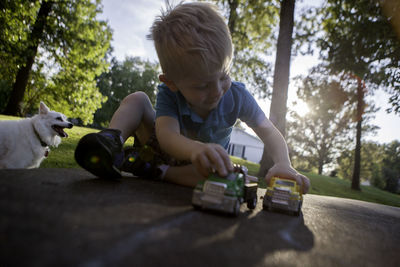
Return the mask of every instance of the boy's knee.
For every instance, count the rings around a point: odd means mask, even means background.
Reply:
[[[129,104],[129,105],[133,104],[137,105],[139,104],[143,105],[146,103],[150,103],[149,96],[148,98],[147,94],[141,91],[137,91],[137,92],[132,93],[127,96],[122,100],[121,104]]]

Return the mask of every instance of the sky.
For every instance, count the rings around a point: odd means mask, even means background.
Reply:
[[[103,20],[107,20],[113,31],[113,36],[112,45],[114,49],[113,54],[118,60],[124,60],[126,56],[136,56],[153,61],[157,61],[157,56],[152,41],[147,40],[146,36],[155,17],[160,14],[161,9],[165,7],[164,0],[102,0],[103,6],[103,13],[98,17]],[[383,92],[377,92],[372,98],[376,105],[382,109],[375,114],[375,119],[370,122],[380,127],[375,136],[368,135],[364,139],[383,143],[388,143],[396,139],[400,141],[400,115],[388,114],[384,111],[389,107],[387,94]],[[318,63],[316,56],[297,56],[292,58],[290,73],[291,77],[307,73],[309,69]],[[290,83],[288,105],[290,105],[296,99],[296,90],[294,83]],[[269,100],[256,100],[268,117],[269,112]],[[297,10],[302,7],[296,5]],[[170,2],[175,3],[178,1],[171,1]]]

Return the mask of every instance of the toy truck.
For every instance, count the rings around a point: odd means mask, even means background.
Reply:
[[[270,211],[276,209],[288,211],[299,217],[301,209],[303,200],[301,189],[297,182],[293,180],[273,177],[270,182],[267,188],[266,193],[263,200],[263,208]]]
[[[258,186],[257,181],[259,180],[255,177],[247,175],[247,170],[243,167],[235,167],[233,172],[232,172],[225,177],[221,177],[215,173],[211,174],[205,181],[200,181],[194,189],[192,197],[192,204],[195,208],[202,209],[208,209],[230,214],[237,216],[240,211],[240,207],[242,203],[246,202],[249,209],[255,209],[257,202],[257,190]]]

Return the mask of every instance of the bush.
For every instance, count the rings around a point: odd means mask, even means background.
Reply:
[[[387,168],[384,168],[383,170],[384,178],[386,181],[386,183],[385,190],[394,193],[398,193],[399,191],[399,175],[395,170]]]

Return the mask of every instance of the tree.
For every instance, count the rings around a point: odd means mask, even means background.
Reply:
[[[300,166],[294,166],[303,170],[305,162],[308,171],[313,168],[318,169],[318,174],[322,174],[325,165],[329,164],[333,164],[335,159],[339,152],[349,145],[349,133],[351,129],[352,115],[351,103],[352,99],[351,94],[345,91],[341,77],[336,77],[330,76],[326,69],[321,66],[313,69],[312,73],[303,79],[297,93],[299,99],[307,104],[310,110],[305,116],[301,116],[295,111],[290,112],[290,118],[288,130],[288,144],[290,148],[292,161],[294,159],[296,163],[303,162],[303,168]]]
[[[365,142],[362,147],[361,155],[364,160],[361,163],[360,172],[362,177],[366,180],[371,181],[372,185],[391,192],[398,193],[398,186],[400,175],[400,141],[392,141],[391,143],[385,144],[381,144],[373,142]],[[354,165],[354,150],[349,149],[343,150],[338,160],[338,171],[340,176],[346,179],[351,179],[352,173],[352,169]]]
[[[30,72],[36,56],[40,42],[43,38],[46,24],[47,24],[47,19],[53,7],[53,2],[49,1],[43,1],[40,6],[38,14],[36,20],[30,33],[27,40],[29,44],[25,52],[25,62],[18,70],[11,94],[10,98],[6,107],[4,113],[10,115],[17,115],[20,108],[28,81]]]
[[[361,146],[362,128],[364,104],[364,96],[367,91],[371,93],[379,88],[385,88],[392,94],[391,101],[395,114],[400,111],[399,106],[400,102],[395,102],[399,99],[400,87],[400,75],[398,75],[398,70],[400,66],[400,44],[394,31],[390,24],[390,18],[384,16],[379,2],[368,0],[344,0],[338,1],[332,0],[328,0],[327,5],[322,12],[324,20],[320,22],[324,31],[324,35],[317,42],[321,50],[321,58],[326,61],[333,72],[344,72],[354,77],[358,84],[357,91],[357,97],[358,101],[357,110],[357,127],[354,169],[352,184],[352,189],[356,190],[360,190],[359,183],[360,178]],[[393,6],[400,11],[400,4],[398,3]]]
[[[14,5],[7,1],[1,16],[6,23],[8,28],[19,27],[15,32],[14,37],[20,38],[24,44],[13,48],[17,59],[9,63],[19,63],[12,76],[7,79],[15,81],[4,113],[15,115],[29,112],[31,105],[35,106],[40,99],[48,103],[52,108],[62,112],[71,117],[80,117],[85,123],[89,123],[93,118],[93,113],[106,99],[99,92],[94,79],[108,68],[105,56],[110,47],[111,31],[106,22],[97,20],[96,15],[101,12],[100,1],[81,0],[51,1],[42,0],[32,2],[20,1],[18,5]],[[20,10],[24,13],[30,13],[26,11],[29,7],[34,9],[36,16],[25,25],[15,23]],[[12,40],[2,39],[2,42],[7,43],[7,48],[12,47]],[[11,36],[1,35],[6,38]],[[25,30],[29,33],[24,35]]]
[[[128,57],[122,62],[117,61],[115,58],[112,59],[109,71],[100,75],[97,80],[97,84],[102,94],[108,97],[107,102],[103,105],[101,109],[97,110],[95,114],[94,122],[96,126],[107,127],[113,114],[119,106],[124,97],[136,91],[144,91],[149,97],[151,102],[155,105],[156,91],[155,87],[158,82],[158,65],[148,61],[144,61],[137,57]]]
[[[276,0],[264,1],[266,0],[214,0],[213,2],[217,3],[224,12],[227,19],[229,28],[234,46],[234,55],[231,74],[234,79],[239,81],[246,82],[248,89],[258,96],[263,97],[271,96],[271,87],[268,73],[271,73],[271,65],[266,59],[272,44],[273,39],[272,35],[276,21],[278,8]]]
[[[38,7],[38,3],[23,1],[25,0],[17,0],[13,1],[0,1],[0,26],[0,95],[0,111],[4,110],[10,95],[14,80],[19,66],[23,65],[24,58],[20,56],[21,52],[27,50],[28,29],[28,25],[33,25],[36,18]]]
[[[394,141],[385,146],[385,155],[383,159],[383,176],[386,183],[385,190],[395,193],[399,193],[400,168],[400,141]]]
[[[289,77],[290,61],[291,55],[292,37],[294,21],[294,16],[295,0],[282,0],[281,3],[280,16],[279,31],[276,56],[274,75],[273,89],[270,112],[270,119],[282,134],[285,137],[287,103]],[[257,176],[264,177],[272,165],[272,159],[268,152],[268,148],[264,148],[263,155],[260,164],[260,170]]]
[[[371,182],[373,185],[383,189],[385,185],[382,174],[383,170],[383,160],[385,156],[385,145],[374,142],[368,141],[370,142],[364,142],[361,151],[361,156],[363,160],[360,167],[360,177]],[[348,149],[343,149],[337,159],[337,164],[338,176],[351,181],[353,171],[354,163],[354,149]]]

